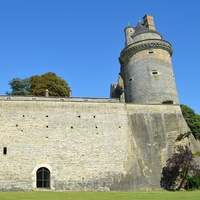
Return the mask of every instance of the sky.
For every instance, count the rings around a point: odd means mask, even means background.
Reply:
[[[199,63],[200,55],[200,16],[199,14],[200,4],[199,0],[120,0],[0,0],[0,95],[5,95],[6,91],[11,91],[9,81],[15,78],[28,78],[35,75],[41,75],[48,72],[53,72],[68,83],[72,91],[72,97],[109,98],[110,92],[110,83],[117,82],[120,65],[118,59],[120,53],[125,46],[124,28],[129,24],[135,27],[145,14],[153,15],[156,29],[163,37],[163,39],[171,43],[174,51],[172,58],[173,66],[180,103],[188,106],[194,110],[197,114],[200,114],[200,94],[199,90],[200,82],[200,67]]]

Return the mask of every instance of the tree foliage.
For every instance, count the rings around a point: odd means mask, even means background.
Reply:
[[[44,96],[47,89],[49,92],[49,96],[56,96],[69,97],[70,95],[71,90],[66,81],[59,77],[54,73],[50,72],[47,73],[40,76],[33,76],[30,78],[31,82],[30,93],[35,96]]]
[[[163,169],[162,171],[162,175],[160,183],[163,188],[167,190],[172,190],[177,189],[175,190],[180,190],[187,181],[187,177],[190,176],[200,176],[200,169],[196,162],[195,161],[192,153],[187,146],[184,147],[180,145],[179,145],[175,147],[175,151],[173,155],[166,161],[166,165]]]
[[[10,86],[12,90],[11,92],[6,92],[7,95],[16,95],[25,96],[30,95],[30,84],[31,86],[30,79],[28,78],[23,79],[17,78],[13,78],[9,83]]]
[[[188,125],[188,126],[192,132],[194,136],[196,139],[200,139],[200,115],[196,114],[193,109],[192,109],[185,105],[181,105],[181,107],[182,113]]]
[[[59,96],[64,97],[69,97],[71,92],[70,87],[69,87],[67,82],[60,77],[58,77],[55,73],[49,72],[40,76],[36,75],[29,78],[22,79],[18,78],[15,78],[10,81],[9,84],[10,85],[12,90],[11,92],[7,92],[6,94],[11,95],[15,95],[28,96],[26,95],[35,96],[45,96],[46,92],[46,90],[48,90],[49,96],[53,96],[55,97]]]
[[[198,176],[188,176],[187,178],[187,182],[185,188],[188,190],[195,190],[200,188],[200,177]]]

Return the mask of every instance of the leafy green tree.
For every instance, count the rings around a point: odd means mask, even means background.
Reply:
[[[45,96],[46,94],[46,90],[48,90],[48,95],[51,96],[58,97],[56,96],[65,97],[69,97],[71,92],[71,90],[66,81],[59,77],[54,73],[50,72],[49,72],[40,76],[36,75],[37,76],[32,76],[29,78],[22,79],[18,78],[15,78],[10,81],[9,84],[11,87],[12,91],[10,92],[6,92],[7,95],[13,95],[28,96],[26,95],[35,96]]]
[[[196,114],[196,118],[198,122],[199,124],[200,122],[200,115]]]
[[[200,115],[196,114],[193,109],[192,109],[185,105],[181,105],[181,109],[184,117],[188,125],[188,126],[192,132],[194,136],[196,139],[200,139]]]
[[[49,96],[54,96],[69,97],[71,92],[70,87],[69,87],[67,82],[61,78],[56,75],[55,73],[49,72],[39,76],[34,76],[30,77],[31,86],[30,89],[30,94],[34,96],[44,96],[46,92],[47,89],[49,93]]]
[[[163,188],[167,190],[175,190],[173,189],[180,190],[187,181],[187,179],[188,175],[193,176],[200,176],[200,169],[196,162],[195,161],[192,153],[190,149],[186,146],[184,147],[180,145],[179,145],[175,147],[175,151],[173,155],[166,161],[166,165],[163,169],[162,171],[162,175],[160,183]]]
[[[17,78],[13,78],[9,83],[10,86],[12,90],[11,92],[6,92],[7,95],[16,95],[25,96],[30,95],[30,84],[31,86],[30,79],[28,78],[23,79]]]

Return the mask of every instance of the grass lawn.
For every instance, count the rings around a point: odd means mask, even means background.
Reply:
[[[133,200],[186,200],[195,200],[200,199],[200,191],[184,191],[174,192],[160,191],[140,192],[142,191],[137,192],[133,191],[134,192],[59,192],[39,191],[36,191],[32,192],[0,192],[0,200]]]

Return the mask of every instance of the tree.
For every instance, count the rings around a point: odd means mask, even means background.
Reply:
[[[181,107],[182,113],[188,125],[188,126],[192,132],[194,136],[196,139],[200,139],[200,116],[195,113],[194,110],[185,105],[181,105]]]
[[[196,118],[198,122],[199,124],[200,122],[200,115],[196,114]]]
[[[30,94],[30,84],[31,86],[30,79],[28,78],[23,79],[17,78],[13,78],[9,83],[10,86],[12,90],[11,92],[6,92],[7,95],[17,95],[26,96]]]
[[[187,181],[186,179],[188,175],[193,176],[200,176],[200,171],[199,167],[195,161],[192,153],[187,146],[184,147],[180,145],[179,145],[175,147],[175,151],[173,155],[166,161],[166,165],[163,169],[162,171],[162,175],[160,183],[163,188],[167,190],[171,190],[173,189],[180,190],[183,186],[183,184]]]
[[[26,95],[35,96],[45,96],[47,89],[49,92],[49,96],[54,96],[69,97],[71,92],[71,90],[66,81],[59,77],[54,73],[50,72],[49,72],[40,76],[36,75],[29,78],[22,79],[18,78],[15,78],[10,81],[9,84],[11,86],[12,92],[6,92],[7,95],[13,95],[28,96]]]
[[[47,89],[49,92],[49,96],[56,96],[69,97],[70,95],[71,90],[66,81],[59,77],[54,73],[50,72],[49,72],[39,76],[34,76],[30,77],[31,85],[30,90],[30,94],[34,96],[44,96]]]

